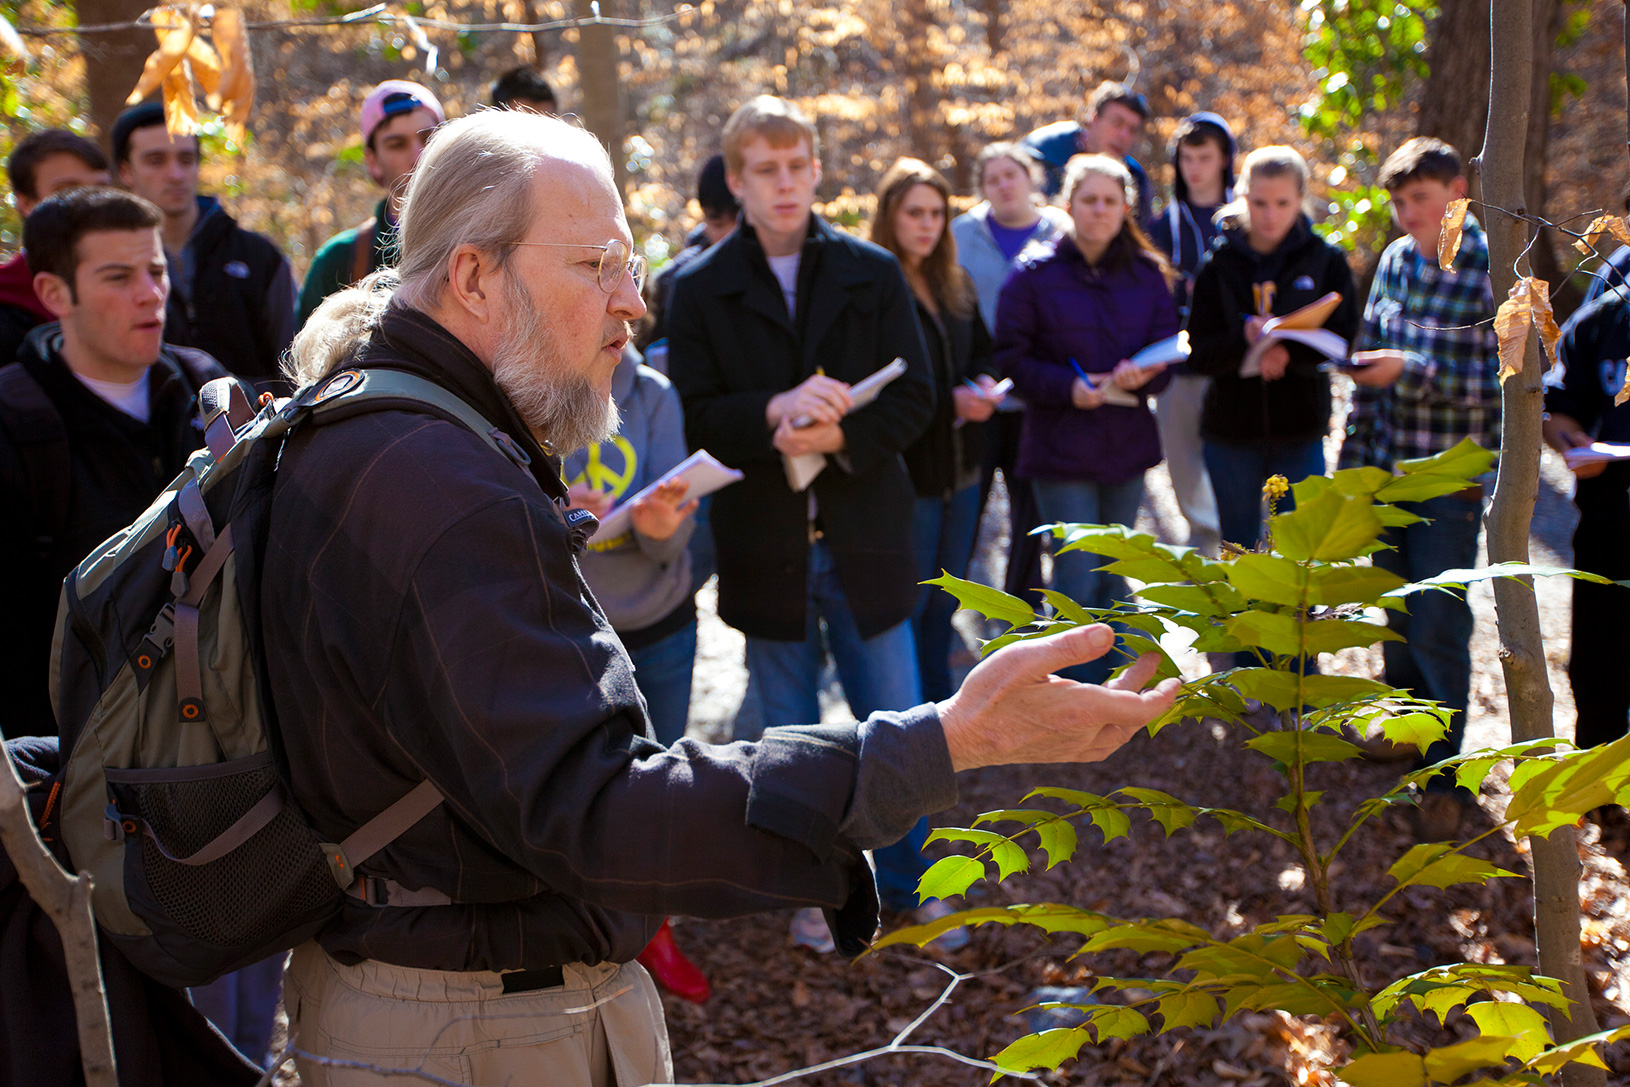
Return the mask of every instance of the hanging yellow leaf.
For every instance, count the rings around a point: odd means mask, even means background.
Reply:
[[[1452,270],[1454,258],[1461,244],[1464,223],[1470,201],[1464,197],[1453,200],[1446,208],[1440,229],[1438,248],[1438,258],[1442,270]]]
[[[143,71],[136,86],[126,100],[127,105],[139,104],[162,86],[186,55],[196,31],[196,22],[192,9],[173,6],[154,8],[148,14],[160,47],[146,58]]]
[[[1630,368],[1627,368],[1625,381],[1619,392],[1616,395],[1614,401],[1615,406],[1621,406],[1630,401]]]
[[[1561,332],[1555,320],[1549,293],[1549,282],[1538,277],[1529,277],[1532,321],[1553,367],[1560,365],[1557,353]]]
[[[229,137],[241,144],[245,134],[244,127],[249,117],[254,95],[254,78],[246,27],[241,11],[235,8],[217,8],[211,23],[212,38],[222,60],[218,100],[210,104],[227,119]]]
[[[1531,281],[1529,277],[1519,277],[1506,299],[1498,307],[1494,324],[1497,337],[1500,362],[1499,380],[1503,383],[1510,376],[1521,372],[1528,333],[1532,325],[1532,312]]]
[[[163,84],[163,98],[166,130],[173,136],[185,136],[196,135],[198,131],[197,114],[194,88],[187,64],[184,60],[171,69]]]
[[[1592,254],[1605,235],[1611,234],[1620,244],[1630,245],[1630,226],[1622,216],[1605,214],[1597,217],[1574,243],[1575,248],[1585,255]]]

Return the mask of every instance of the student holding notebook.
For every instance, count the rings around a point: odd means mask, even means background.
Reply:
[[[1260,354],[1260,373],[1245,377],[1241,369],[1267,318],[1291,313],[1333,292],[1341,297],[1322,327],[1349,342],[1359,323],[1351,273],[1342,252],[1315,234],[1304,210],[1309,169],[1300,155],[1287,147],[1264,147],[1246,156],[1237,190],[1242,196],[1222,212],[1222,240],[1198,273],[1187,324],[1192,350],[1189,369],[1213,378],[1200,418],[1204,457],[1218,503],[1223,541],[1247,548],[1255,546],[1263,532],[1262,487],[1269,476],[1280,473],[1292,482],[1326,471],[1324,444],[1331,420],[1331,381],[1321,367],[1325,357],[1316,349],[1299,343],[1276,343]],[[1288,494],[1282,503],[1287,509],[1293,501]]]

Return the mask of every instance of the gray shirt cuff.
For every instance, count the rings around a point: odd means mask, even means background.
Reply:
[[[839,829],[840,833],[862,849],[875,849],[899,841],[922,816],[942,811],[956,804],[958,792],[949,752],[934,703],[901,712],[879,712],[857,725],[861,750],[850,804]]]

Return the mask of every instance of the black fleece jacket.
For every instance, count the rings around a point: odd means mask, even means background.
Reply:
[[[48,693],[49,662],[62,580],[93,548],[135,519],[180,471],[189,455],[204,443],[197,425],[197,391],[204,381],[228,374],[206,354],[166,345],[148,374],[151,415],[145,424],[110,405],[79,381],[61,358],[61,327],[54,322],[33,329],[19,352],[17,365],[0,372],[0,506],[10,513],[0,521],[0,563],[9,573],[10,618],[0,635],[0,689],[8,692],[0,728],[7,737],[56,734]],[[23,410],[19,386],[28,381],[43,390],[62,429],[60,440],[41,444],[41,431],[52,421]],[[47,488],[66,487],[67,503],[58,509],[36,508],[36,497],[46,493],[33,477],[37,467]],[[30,459],[22,449],[28,443],[45,450]]]
[[[1358,329],[1360,309],[1351,273],[1343,253],[1313,233],[1307,219],[1302,216],[1279,247],[1267,255],[1253,251],[1241,226],[1224,224],[1223,237],[1197,274],[1187,325],[1192,353],[1187,365],[1195,372],[1213,377],[1202,410],[1201,431],[1204,438],[1232,444],[1303,440],[1326,434],[1331,414],[1330,382],[1317,350],[1289,342],[1290,364],[1283,378],[1270,382],[1258,377],[1241,377],[1238,372],[1249,347],[1244,324],[1251,316],[1288,314],[1333,291],[1342,294],[1342,301],[1323,327],[1350,342]],[[1258,306],[1262,295],[1272,295],[1266,315]]]
[[[341,961],[372,959],[426,969],[495,970],[634,959],[666,913],[719,917],[790,906],[832,907],[840,946],[856,953],[875,928],[876,892],[861,850],[899,838],[921,814],[947,807],[956,796],[948,752],[933,708],[873,716],[867,723],[769,730],[759,743],[713,747],[686,740],[666,751],[653,742],[629,658],[580,574],[561,506],[567,494],[556,461],[546,456],[486,369],[457,339],[422,313],[393,307],[355,364],[408,370],[456,392],[531,455],[525,470],[460,425],[405,409],[361,414],[304,430],[286,446],[276,482],[260,593],[271,687],[297,801],[326,839],[339,840],[428,777],[447,801],[365,865],[368,873],[447,893],[457,906],[373,909],[352,900],[318,940]]]

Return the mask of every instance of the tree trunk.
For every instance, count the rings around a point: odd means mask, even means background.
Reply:
[[[1533,98],[1533,0],[1492,0],[1490,107],[1485,141],[1479,157],[1492,280],[1496,298],[1505,298],[1516,280],[1514,266],[1529,237],[1524,195],[1525,157]],[[1560,979],[1571,1002],[1569,1011],[1546,1008],[1554,1037],[1560,1042],[1593,1033],[1596,1027],[1580,956],[1579,865],[1573,829],[1569,826],[1544,839],[1530,838],[1534,871],[1535,919],[1541,973]],[[1487,520],[1489,558],[1492,562],[1527,561],[1532,514],[1538,497],[1542,374],[1533,333],[1526,344],[1523,370],[1503,383],[1501,456],[1494,497]],[[1553,736],[1553,705],[1532,580],[1498,579],[1494,584],[1502,660],[1513,740]],[[1606,1077],[1601,1071],[1570,1063],[1562,1073],[1566,1087],[1603,1087]]]
[[[158,45],[152,30],[137,30],[80,35],[78,42],[85,58],[86,86],[89,102],[89,119],[108,144],[113,122],[125,107],[125,100],[140,76],[145,59]],[[75,5],[77,24],[86,26],[130,21],[138,17],[152,5],[146,0],[79,0]]]
[[[625,193],[627,180],[627,162],[624,150],[624,126],[621,106],[618,47],[613,27],[601,24],[579,26],[577,60],[583,104],[582,113],[586,126],[606,147],[613,163],[618,193]],[[591,18],[593,0],[574,0],[575,15],[579,18]],[[599,0],[599,9],[602,16],[611,16],[611,0]]]
[[[901,54],[906,94],[906,129],[912,154],[933,166],[942,154],[942,126],[937,124],[938,100],[933,83],[936,66],[932,52],[930,32],[935,20],[927,0],[907,0],[905,7],[905,34]]]
[[[1437,137],[1452,145],[1464,158],[1469,158],[1482,143],[1488,112],[1489,62],[1489,0],[1440,0],[1440,14],[1432,29],[1427,56],[1429,72],[1420,99],[1420,109],[1417,120],[1417,135]]]
[[[87,1087],[118,1087],[111,1031],[97,948],[97,936],[90,906],[91,878],[87,872],[73,878],[64,872],[39,838],[30,818],[24,787],[4,747],[0,746],[0,842],[28,893],[53,922],[63,945],[65,964],[75,1009],[82,1068]]]

